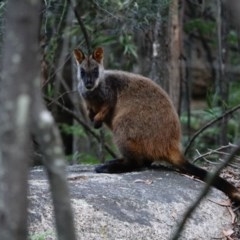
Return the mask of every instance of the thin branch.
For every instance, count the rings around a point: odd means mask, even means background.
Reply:
[[[51,80],[51,79],[61,71],[62,71],[62,70],[64,66],[71,57],[71,54],[68,54],[70,55],[66,57],[64,62],[62,64],[58,64],[58,66],[56,67],[52,73],[51,72],[47,79],[45,79],[44,84],[43,82],[42,88],[46,86]]]
[[[220,152],[219,151],[230,148],[233,148],[237,146],[234,144],[229,143],[228,145],[219,147],[220,148],[214,149],[209,149],[211,150],[203,154],[200,154],[197,150],[197,153],[200,155],[194,159],[193,162],[194,163],[200,159],[201,159],[207,156],[211,155],[215,153],[220,154]]]
[[[207,152],[203,154],[201,154],[196,148],[196,151],[199,156],[194,159],[193,162],[194,163],[200,159],[202,159],[206,162],[210,164],[217,165],[218,165],[225,160],[219,156],[218,159],[218,161],[212,160],[207,159],[206,157],[213,155],[219,155],[223,156],[228,157],[231,153],[225,151],[221,151],[229,148],[233,148],[237,147],[237,145],[230,143],[228,145],[219,147],[219,148],[213,150],[211,149]],[[233,161],[228,165],[231,167],[239,169],[240,168],[240,164],[236,161],[240,162],[240,158],[236,156],[235,155],[234,161]]]
[[[202,159],[206,162],[211,164],[215,164],[216,165],[220,163],[215,163],[210,160],[209,160],[205,157],[210,155],[209,152],[205,154],[201,155],[199,151],[197,150],[195,151],[198,153],[199,157],[197,157],[197,160]],[[195,162],[194,160],[193,162]]]
[[[78,91],[71,90],[73,91],[66,91],[60,95],[58,97],[54,98],[55,99],[50,101],[50,98],[49,98],[45,95],[45,98],[48,98],[47,101],[48,100],[51,102],[48,103],[48,107],[49,106],[57,102],[58,102],[58,100],[63,98],[65,95],[70,94],[77,92]]]
[[[189,142],[185,150],[184,154],[186,155],[186,154],[190,148],[195,139],[205,130],[217,122],[221,120],[225,117],[233,113],[239,109],[240,109],[240,105],[237,105],[237,106],[225,112],[225,113],[209,122],[195,133]]]
[[[79,24],[82,31],[83,35],[85,39],[86,44],[89,56],[91,52],[91,51],[89,38],[87,32],[87,31],[84,25],[80,15],[79,16],[79,11],[77,11],[77,7],[74,7],[71,1],[72,0],[67,0],[72,9]]]
[[[59,34],[62,28],[62,25],[65,25],[63,24],[65,16],[65,15],[67,11],[67,1],[64,1],[62,13],[59,20],[57,28],[56,27],[57,31],[55,31]]]
[[[46,96],[44,96],[45,99],[49,101],[53,102],[60,107],[74,118],[85,130],[89,133],[100,143],[101,143],[101,139],[99,135],[94,132],[84,121],[80,119],[78,115],[73,111],[63,105],[57,101]],[[105,144],[104,142],[104,147],[109,154],[114,158],[118,157],[117,156],[111,149],[106,142]]]
[[[179,239],[180,235],[180,234],[183,230],[187,220],[192,214],[203,198],[206,196],[210,189],[212,184],[213,183],[215,179],[220,173],[232,160],[240,151],[240,143],[232,152],[228,158],[226,158],[224,162],[220,165],[218,167],[215,171],[214,173],[208,175],[208,179],[206,183],[207,183],[200,195],[199,195],[197,199],[188,209],[174,234],[171,240],[175,240]]]

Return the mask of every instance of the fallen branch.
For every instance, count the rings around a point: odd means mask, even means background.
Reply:
[[[203,154],[200,154],[199,151],[196,150],[199,155],[199,156],[194,159],[193,162],[194,163],[200,159],[205,158],[203,157],[209,156],[216,153],[218,154],[220,153],[219,151],[230,148],[233,148],[237,146],[234,144],[229,143],[228,145],[222,146],[216,149],[211,149],[207,152]],[[221,153],[223,153],[222,151]]]
[[[217,162],[213,160],[208,160],[206,157],[216,154],[228,157],[227,156],[231,155],[230,154],[229,152],[222,151],[230,148],[234,148],[238,146],[237,145],[230,143],[228,145],[222,146],[216,149],[211,149],[207,152],[203,154],[202,154],[197,150],[196,150],[199,156],[194,159],[193,162],[194,163],[199,160],[202,159],[206,162],[217,165],[220,163],[218,162],[222,162],[225,160],[220,157],[219,157]],[[240,158],[236,156],[235,155],[234,161],[233,160],[230,164],[229,162],[229,166],[236,168],[240,168],[240,164],[237,164],[234,162],[238,161],[240,161]]]

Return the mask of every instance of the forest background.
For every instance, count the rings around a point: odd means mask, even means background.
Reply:
[[[45,0],[41,14],[41,26],[39,30],[39,39],[41,50],[41,81],[42,91],[48,108],[52,113],[60,129],[66,154],[70,164],[77,163],[95,163],[102,162],[118,155],[111,138],[111,134],[108,129],[94,130],[86,116],[82,102],[76,91],[76,67],[72,54],[73,48],[81,48],[87,53],[97,46],[104,46],[105,54],[104,64],[106,68],[124,70],[141,74],[150,78],[162,86],[170,95],[179,114],[183,128],[183,147],[190,159],[197,159],[206,153],[205,160],[214,162],[226,155],[237,142],[240,134],[239,115],[240,98],[239,37],[237,29],[232,20],[231,16],[221,1],[202,1],[196,0],[180,1],[158,0],[146,1],[116,0],[67,1]],[[2,44],[2,37],[6,31],[5,22],[6,1],[1,1],[0,8],[0,44]],[[35,164],[39,163],[42,154],[35,143]],[[72,6],[76,6],[74,13]]]

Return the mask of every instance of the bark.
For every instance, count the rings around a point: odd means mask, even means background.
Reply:
[[[1,82],[0,105],[1,110],[0,121],[0,227],[0,240],[23,240],[27,239],[27,183],[29,159],[28,154],[30,135],[33,132],[40,145],[45,156],[44,164],[45,164],[49,178],[53,201],[56,220],[58,239],[67,240],[76,240],[75,236],[72,211],[70,203],[69,192],[65,175],[65,166],[62,142],[57,128],[51,115],[47,110],[42,100],[40,84],[40,58],[38,53],[39,25],[40,11],[41,1],[25,0],[14,0],[8,1],[6,30],[7,29],[4,43],[3,62],[3,69]]]
[[[8,2],[7,6],[6,27],[7,31],[5,36],[3,48],[1,84],[0,103],[0,109],[1,113],[0,118],[0,227],[1,225],[0,236],[0,240],[23,240],[27,239],[27,177],[29,161],[28,153],[29,149],[30,118],[32,82],[35,77],[35,73],[29,70],[34,62],[32,59],[36,57],[36,53],[38,48],[37,43],[38,35],[35,30],[38,26],[38,21],[39,5],[38,1],[23,1],[13,0]]]
[[[226,62],[228,62],[227,58],[228,50],[227,41],[226,37],[228,34],[227,18],[225,9],[223,8],[222,1],[218,0],[217,5],[217,36],[218,46],[217,63],[216,86],[216,96],[218,105],[222,108],[221,109],[222,113],[224,113],[228,104],[228,94],[229,76],[225,68]],[[220,128],[221,128],[219,141],[219,145],[226,145],[228,142],[227,136],[227,132],[228,118],[223,118],[221,122],[221,124]]]
[[[169,74],[168,67],[169,53],[169,49],[168,34],[167,33],[168,29],[167,22],[161,18],[163,17],[161,16],[166,16],[167,13],[163,10],[159,8],[159,14],[157,14],[157,20],[155,24],[154,29],[152,48],[152,55],[151,66],[150,77],[157,83],[167,92],[169,93]]]
[[[180,49],[180,35],[178,0],[173,0],[175,1],[171,1],[168,8],[163,10],[164,9],[159,8],[159,12],[157,16],[157,20],[154,27],[153,32],[153,38],[152,55],[150,77],[160,85],[170,96],[177,111],[179,112],[180,106]],[[168,21],[164,20],[162,16],[165,16],[168,15]]]
[[[240,33],[240,14],[239,16],[240,8],[240,1],[238,0],[223,0],[224,7],[228,9],[230,13],[230,14],[232,17],[232,21],[235,25],[237,29],[238,33]]]
[[[74,225],[73,216],[70,200],[70,195],[67,182],[65,171],[65,163],[64,148],[62,142],[61,137],[52,115],[47,109],[44,103],[42,96],[40,82],[40,76],[39,67],[35,69],[35,74],[39,77],[35,79],[33,91],[32,121],[32,131],[37,141],[44,156],[43,163],[46,168],[49,180],[52,195],[54,210],[56,225],[57,234],[59,240],[76,240]],[[62,55],[61,61],[63,57]]]
[[[45,157],[43,162],[46,168],[50,184],[52,195],[55,216],[57,232],[59,240],[72,240],[76,239],[74,227],[73,217],[70,200],[70,196],[67,183],[65,171],[65,161],[64,157],[63,148],[60,135],[53,118],[50,112],[46,108],[42,100],[40,89],[40,84],[37,89],[35,88],[33,103],[34,101],[33,110],[33,132],[35,136],[37,141],[40,145],[43,153]],[[40,79],[36,83],[40,83]]]
[[[178,8],[179,8],[178,0],[173,0],[170,5],[169,10],[169,43],[169,63],[168,67],[169,77],[169,94],[178,113],[180,112],[180,58],[180,31],[179,16],[179,12]]]

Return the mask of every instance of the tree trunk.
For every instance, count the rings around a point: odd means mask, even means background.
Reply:
[[[224,8],[223,7],[222,2],[223,1],[219,0],[217,2],[217,31],[218,51],[217,58],[216,85],[215,90],[216,88],[216,95],[217,105],[220,106],[222,112],[223,114],[226,110],[228,105],[228,95],[229,87],[228,89],[229,81],[229,74],[226,72],[225,67],[227,60],[228,48],[226,36],[228,35],[228,29],[227,25],[226,12]],[[228,143],[227,132],[228,119],[226,116],[221,122],[220,126],[221,130],[220,131],[220,135],[218,144],[221,145],[225,145]]]
[[[30,123],[31,95],[33,83],[33,79],[36,77],[34,72],[30,71],[32,64],[38,50],[38,34],[39,18],[38,18],[40,10],[38,1],[22,0],[8,1],[6,13],[6,34],[4,40],[3,48],[2,67],[0,101],[0,201],[0,240],[27,240],[27,182],[29,162]]]
[[[0,205],[0,240],[26,240],[28,236],[27,227],[27,183],[29,160],[28,156],[30,139],[30,133],[34,133],[40,145],[45,156],[44,161],[49,178],[55,213],[58,239],[63,240],[76,240],[75,236],[72,212],[65,172],[65,163],[61,138],[52,116],[47,110],[42,99],[40,85],[40,75],[39,38],[39,24],[41,1],[23,0],[8,1],[7,12],[6,34],[4,44],[3,61],[2,65],[3,69],[1,82],[0,103]]]
[[[174,0],[170,3],[169,12],[169,26],[168,28],[169,32],[168,36],[169,42],[169,61],[168,70],[169,74],[168,78],[169,82],[169,94],[178,113],[180,112],[180,105],[181,107],[180,100],[180,31],[179,16],[179,12],[178,8],[179,8],[178,0]]]

